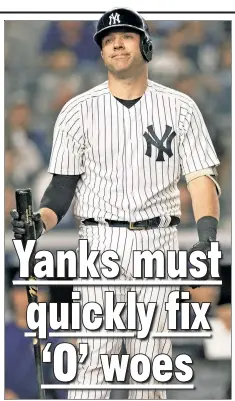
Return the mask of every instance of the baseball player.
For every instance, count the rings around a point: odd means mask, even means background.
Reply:
[[[64,216],[75,196],[74,214],[79,220],[79,239],[87,239],[91,250],[115,250],[119,256],[120,280],[132,280],[132,259],[134,250],[144,250],[157,251],[178,250],[177,227],[180,221],[180,196],[177,184],[182,173],[185,177],[190,192],[199,240],[192,249],[206,251],[210,248],[210,241],[216,240],[219,217],[219,200],[220,188],[216,181],[216,168],[219,162],[202,115],[196,104],[189,96],[148,79],[148,65],[152,57],[152,43],[146,23],[139,14],[129,9],[117,8],[104,13],[98,23],[94,39],[101,50],[101,55],[108,72],[108,80],[100,85],[75,97],[64,105],[55,123],[53,145],[49,168],[52,179],[42,198],[39,212],[35,213],[35,225],[38,237],[54,227]],[[119,354],[122,339],[116,338],[86,338],[90,352],[85,362],[79,365],[75,384],[88,386],[88,390],[73,390],[69,392],[69,399],[109,399],[111,390],[95,390],[95,386],[105,384],[100,358],[100,354]],[[157,311],[152,329],[153,333],[167,331],[167,316],[164,306],[169,294],[174,288],[170,286],[136,287],[134,285],[127,290],[137,292],[138,300],[146,305],[150,302],[157,303]],[[157,339],[150,336],[145,339],[127,338],[125,342],[127,353],[131,356],[139,353],[147,355],[151,362],[159,353],[171,354],[171,342],[168,338]],[[108,287],[88,286],[82,288],[82,302],[98,302],[103,305],[105,291],[115,290],[116,302],[126,302],[127,288],[122,286]],[[140,390],[129,390],[129,399],[166,399],[165,391],[148,390],[145,385],[157,383],[151,378]],[[24,223],[18,220],[17,211],[12,211],[12,224],[16,239],[24,234]],[[96,266],[102,267],[99,258]],[[136,383],[130,378],[131,383]]]

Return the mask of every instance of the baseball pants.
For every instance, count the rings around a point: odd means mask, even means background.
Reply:
[[[115,250],[119,256],[120,274],[116,280],[129,281],[134,280],[132,275],[133,269],[133,250],[149,250],[153,252],[161,249],[164,253],[168,250],[178,250],[178,240],[176,227],[172,227],[143,230],[130,230],[125,228],[111,227],[101,224],[97,226],[83,226],[79,228],[79,239],[88,239],[89,250],[98,250],[102,253],[107,250]],[[109,399],[111,390],[108,389],[96,390],[94,386],[99,385],[112,384],[105,382],[100,356],[102,354],[111,355],[120,353],[123,340],[126,347],[127,353],[132,357],[137,354],[146,354],[151,362],[158,355],[162,353],[166,354],[170,356],[172,350],[170,338],[152,338],[150,335],[143,339],[133,338],[86,338],[78,339],[77,344],[82,341],[84,343],[88,343],[89,349],[89,353],[87,358],[84,363],[78,365],[77,377],[73,383],[79,387],[79,385],[86,385],[91,388],[88,390],[69,390],[68,395],[68,399]],[[74,287],[74,291],[82,291],[82,304],[89,302],[96,302],[103,306],[104,302],[104,291],[115,291],[116,302],[127,302],[127,291],[136,291],[138,302],[143,302],[146,306],[149,302],[153,302],[157,304],[155,316],[150,332],[160,332],[167,331],[167,313],[165,310],[165,304],[171,291],[180,289],[175,286],[132,286],[128,284],[128,287],[124,286],[90,286]],[[159,384],[151,374],[149,381],[143,382],[143,390],[129,390],[129,399],[166,399],[166,392],[162,390],[148,390],[146,385],[154,385]],[[139,384],[130,377],[130,384]],[[100,258],[97,258],[97,269],[99,268]],[[104,329],[100,329],[99,333],[103,332],[107,333]]]

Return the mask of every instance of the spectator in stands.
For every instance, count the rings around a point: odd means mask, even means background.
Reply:
[[[43,132],[31,128],[31,110],[26,100],[22,98],[13,101],[7,114],[6,125],[7,144],[14,152],[14,163],[15,167],[13,170],[13,174],[18,185],[22,185],[33,177],[44,166],[45,162],[47,163],[49,159],[49,148],[45,134]]]
[[[148,21],[148,24],[151,36],[152,37],[154,38],[158,36],[164,37],[169,34],[169,32],[173,30],[180,29],[181,26],[184,25],[184,21],[170,20],[160,20],[156,21]]]
[[[218,99],[216,105],[216,112],[220,113],[220,117],[223,112],[229,119],[231,111],[231,81],[232,73],[231,69],[232,59],[231,42],[227,41],[222,45],[220,49],[220,63],[218,71],[216,77],[220,90],[218,95]]]
[[[204,69],[209,70],[211,72],[215,70],[218,60],[216,48],[218,45],[218,38],[215,34],[212,38],[207,29],[207,21],[187,21],[181,31],[183,38],[183,52],[185,57],[190,59],[194,64],[197,70],[204,71]]]
[[[10,218],[9,213],[12,207],[15,207],[15,198],[14,189],[15,183],[13,179],[13,176],[15,165],[14,153],[13,150],[7,149],[5,152],[5,187],[4,191],[5,195],[5,201],[4,205],[5,209],[5,225],[6,225],[10,222]]]
[[[26,90],[31,103],[31,97],[34,89],[34,85],[40,72],[41,66],[39,62],[39,51],[41,40],[41,35],[45,30],[45,26],[48,25],[48,21],[36,20],[30,20],[26,21],[23,19],[18,21],[9,20],[4,22],[4,29],[5,75],[4,79],[5,87],[5,99],[7,103],[13,93],[20,90]]]
[[[181,30],[174,29],[169,32],[164,41],[161,45],[161,47],[156,49],[153,54],[153,58],[149,66],[149,72],[151,75],[152,79],[164,85],[170,86],[180,75],[185,74],[192,74],[195,72],[195,68],[194,64],[190,58],[186,57],[183,52],[184,36]]]
[[[24,332],[29,331],[27,325],[26,316],[26,312],[28,301],[25,287],[19,286],[14,286],[10,291],[10,300],[12,305],[14,320],[6,322],[5,327],[5,398],[10,399],[38,399],[37,381],[32,339],[24,336]],[[57,384],[53,375],[53,368],[51,364],[43,364],[43,370],[45,383]],[[66,392],[59,390],[57,391],[53,390],[53,392],[47,391],[47,398],[66,399]],[[38,298],[39,302],[48,302],[48,289],[44,287],[40,287]],[[55,346],[58,342],[54,338],[50,338],[50,342]],[[14,280],[20,279],[19,277],[19,273],[17,273]]]
[[[201,83],[201,75],[197,74],[193,74],[189,73],[191,74],[183,74],[179,76],[174,85],[175,89],[184,93],[188,95],[193,98],[193,100],[199,103],[200,104],[204,104],[205,90],[205,89]]]
[[[5,224],[9,224],[10,222],[9,211],[13,208],[15,207],[15,196],[14,187],[12,186],[9,185],[5,186],[5,201],[4,205],[5,209]]]
[[[48,54],[48,64],[46,69],[42,73],[38,79],[34,99],[34,113],[35,115],[34,124],[44,130],[48,133],[48,137],[52,137],[54,124],[58,114],[61,109],[67,101],[85,90],[86,80],[83,79],[82,68],[78,71],[76,63],[76,57],[72,51],[64,48],[59,48]]]
[[[83,21],[52,21],[49,25],[43,37],[41,48],[42,54],[45,56],[50,55],[50,53],[63,48],[67,49],[74,53],[76,57],[79,64],[96,61],[100,58],[100,54],[99,50],[93,41],[94,30],[94,26],[92,23]]]

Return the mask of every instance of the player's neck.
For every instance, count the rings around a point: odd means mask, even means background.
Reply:
[[[148,84],[148,78],[147,71],[146,73],[142,73],[141,75],[129,78],[124,78],[120,79],[120,77],[115,76],[110,73],[108,75],[108,81],[109,89],[112,95],[121,99],[126,100],[132,100],[141,97],[145,92],[147,88]]]

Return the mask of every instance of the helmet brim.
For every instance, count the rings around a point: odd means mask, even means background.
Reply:
[[[128,24],[119,24],[116,26],[109,26],[104,28],[100,30],[95,34],[93,38],[95,42],[100,46],[98,47],[102,47],[102,39],[107,35],[105,34],[109,31],[114,31],[118,32],[119,30],[122,31],[124,30],[118,28],[126,28],[127,32],[128,30],[133,31],[139,33],[145,34],[145,30],[141,28],[136,27],[136,26]]]

